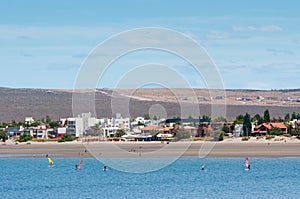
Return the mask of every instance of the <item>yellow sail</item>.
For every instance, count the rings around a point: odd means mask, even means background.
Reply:
[[[53,165],[53,162],[51,158],[49,156],[48,159],[49,165]]]

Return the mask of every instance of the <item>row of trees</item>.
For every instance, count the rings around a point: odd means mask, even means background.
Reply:
[[[225,133],[232,132],[233,132],[235,124],[243,124],[243,130],[247,136],[249,136],[252,130],[252,123],[256,124],[254,125],[259,125],[263,123],[278,122],[286,123],[285,124],[288,130],[288,134],[295,135],[300,135],[300,128],[296,126],[297,127],[293,128],[289,121],[296,119],[300,119],[300,115],[293,112],[292,116],[291,118],[289,114],[286,114],[285,118],[283,119],[280,117],[271,119],[270,114],[268,109],[267,108],[264,112],[263,117],[258,114],[257,114],[253,117],[252,117],[247,113],[244,115],[238,115],[232,124],[230,130],[225,127],[222,128],[222,131],[227,132]],[[282,133],[281,129],[276,127],[275,127],[270,130],[270,134],[273,135],[281,135]]]
[[[16,122],[15,119],[8,123],[2,123],[0,124],[0,128],[13,127],[23,126],[24,127],[36,127],[40,125],[40,124],[44,124],[52,128],[60,126],[60,123],[57,121],[53,121],[47,114],[46,118],[47,119],[43,118],[40,120],[35,121],[31,123],[24,122],[18,121],[20,122]]]
[[[251,118],[249,114],[243,115],[239,115],[235,118],[233,122],[236,124],[243,124],[246,115],[250,117],[250,121],[257,125],[258,125],[265,122],[289,122],[292,120],[296,119],[300,119],[300,113],[293,112],[292,114],[286,114],[284,118],[280,117],[276,118],[275,117],[271,118],[270,114],[268,109],[266,109],[263,114],[263,117],[259,114],[257,114],[252,117]],[[58,121],[53,121],[49,115],[46,116],[46,117],[29,124],[30,123],[21,122],[17,122],[14,120],[8,123],[4,123],[0,124],[0,128],[4,128],[8,126],[11,127],[23,126],[26,127],[35,127],[41,124],[45,124],[52,128],[57,127],[61,125]],[[211,121],[216,122],[224,122],[231,121],[226,118],[222,116],[218,117],[212,119],[212,118],[206,115],[202,115],[204,116],[199,116],[199,119],[205,120],[211,122]],[[160,118],[154,115],[153,117],[148,113],[144,114],[144,116],[146,120],[152,119],[156,120]],[[195,119],[191,116],[187,117],[190,119]],[[180,117],[173,117],[176,119],[180,119]],[[134,122],[134,119],[130,120]]]

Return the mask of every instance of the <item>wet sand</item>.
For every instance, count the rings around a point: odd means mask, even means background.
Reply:
[[[185,157],[204,157],[247,157],[300,157],[300,142],[293,142],[289,143],[281,142],[206,142],[172,143],[169,144],[157,142],[120,142],[111,143],[98,142],[85,144],[78,142],[73,142],[71,143],[35,143],[27,144],[25,143],[0,145],[0,158],[32,158],[45,157],[47,153],[52,157],[60,158],[93,157],[113,158],[148,157],[176,157],[179,155]],[[157,151],[162,148],[161,152]]]

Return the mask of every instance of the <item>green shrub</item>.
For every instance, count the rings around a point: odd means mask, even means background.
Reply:
[[[184,129],[180,129],[178,130],[177,130],[174,140],[174,141],[178,141],[182,139],[185,139],[190,138],[190,134],[186,131]]]
[[[280,128],[276,127],[272,127],[269,133],[271,135],[279,135],[277,136],[282,135],[283,135],[283,133]]]
[[[266,138],[266,140],[270,140],[276,137],[274,136],[276,135],[267,135]]]
[[[73,141],[75,138],[69,134],[64,134],[61,139],[58,140],[58,142],[64,142]]]
[[[3,131],[1,131],[0,134],[0,141],[1,139],[4,143],[8,138],[8,135]]]
[[[34,138],[30,135],[24,134],[20,136],[19,140],[16,141],[22,142],[26,142],[31,140]]]
[[[223,141],[224,139],[225,132],[222,131],[219,136],[218,141]]]
[[[240,140],[245,141],[247,141],[251,138],[247,137],[244,137]]]
[[[291,137],[291,135],[289,134],[284,134],[283,136],[287,137]]]

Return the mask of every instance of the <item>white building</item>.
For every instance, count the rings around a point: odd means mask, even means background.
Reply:
[[[234,128],[234,131],[233,136],[237,137],[242,136],[244,135],[243,126],[243,124],[236,124]]]
[[[68,118],[67,121],[67,132],[76,137],[79,137],[83,136],[85,131],[87,130],[91,127],[97,125],[95,124],[99,124],[100,120],[96,118],[92,117],[91,118],[91,113],[82,113],[82,114],[75,118]]]
[[[105,138],[110,137],[114,137],[118,129],[121,129],[118,127],[106,127],[102,128],[103,130],[103,135]]]
[[[118,129],[123,129],[128,132],[132,129],[131,128],[130,118],[122,118],[121,114],[115,114],[115,117],[113,118],[103,118],[99,120],[103,130],[104,137],[114,137],[114,135]]]
[[[129,131],[131,126],[130,123],[130,118],[121,118],[117,119],[114,119],[114,125],[115,127],[119,127],[121,129],[126,129],[124,130]]]
[[[25,117],[25,121],[24,119],[25,123],[25,124],[30,125],[34,122],[34,121],[33,117]]]

